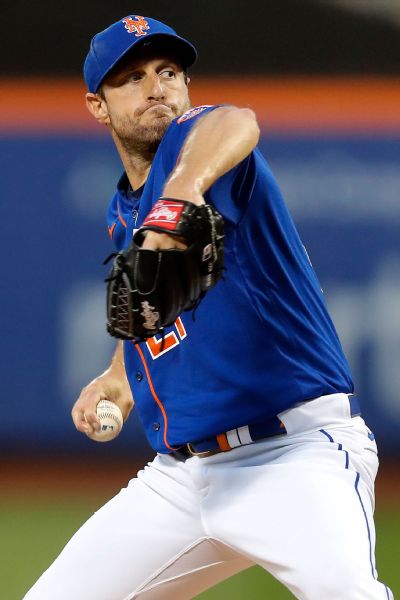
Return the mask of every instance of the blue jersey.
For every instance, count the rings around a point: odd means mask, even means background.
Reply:
[[[140,344],[124,342],[126,369],[137,409],[150,443],[157,452],[168,452],[185,443],[199,441],[232,429],[267,419],[302,401],[337,392],[351,393],[353,389],[351,374],[334,327],[327,311],[319,283],[268,164],[256,148],[248,157],[218,180],[204,196],[223,215],[225,223],[225,278],[209,291],[198,307],[195,318],[188,312],[182,313],[173,326],[166,329],[164,346],[160,334]],[[109,230],[119,250],[129,245],[135,228],[139,227],[162,192],[167,178],[175,166],[186,137],[197,120],[216,107],[201,107],[191,110],[170,125],[158,149],[140,199],[130,190],[126,176],[122,178],[109,208],[108,219]]]

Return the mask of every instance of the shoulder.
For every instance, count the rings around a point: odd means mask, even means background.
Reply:
[[[179,117],[172,122],[167,131],[166,137],[170,139],[175,139],[184,138],[198,122],[207,116],[211,113],[216,114],[216,119],[213,119],[213,127],[227,127],[228,129],[237,128],[244,128],[251,131],[254,126],[255,134],[259,137],[260,132],[254,111],[247,107],[243,108],[229,104],[217,104],[213,105],[202,105],[190,108]]]
[[[221,105],[201,105],[199,106],[190,108],[182,115],[176,120],[176,124],[179,125],[194,118],[199,116],[200,114],[214,109]]]
[[[163,138],[159,148],[160,152],[167,151],[172,147],[176,148],[184,143],[185,139],[198,121],[201,118],[208,113],[220,107],[222,105],[200,105],[189,109],[180,116],[171,122]]]
[[[217,104],[215,105],[202,105],[190,108],[180,116],[173,121],[167,131],[167,134],[171,134],[175,133],[178,135],[189,131],[193,127],[196,122],[208,113],[213,111],[216,109],[221,108],[222,105]]]
[[[167,158],[172,156],[172,160],[176,160],[175,154],[179,154],[181,148],[190,132],[201,117],[219,107],[221,105],[203,105],[191,108],[171,122],[157,150],[153,163],[159,167],[160,161],[164,162]]]

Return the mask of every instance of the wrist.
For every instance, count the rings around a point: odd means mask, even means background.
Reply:
[[[120,379],[126,377],[125,365],[119,358],[113,357],[109,366],[98,378],[101,381],[106,380],[111,377],[112,378]]]
[[[187,193],[178,191],[174,192],[169,192],[171,191],[164,190],[162,197],[163,198],[174,200],[183,200],[192,203],[196,205],[201,205],[205,204],[204,197],[200,194],[187,191]]]
[[[205,204],[205,202],[202,189],[192,183],[187,182],[181,183],[177,181],[171,181],[166,184],[163,191],[162,197],[173,199],[185,200],[197,205]]]
[[[121,367],[124,369],[125,369],[125,365],[124,360],[118,357],[113,357],[111,362],[111,366]]]

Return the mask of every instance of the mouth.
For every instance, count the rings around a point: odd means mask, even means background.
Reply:
[[[171,112],[171,108],[169,106],[159,103],[161,104],[156,104],[151,106],[144,110],[142,114],[150,112],[163,112],[163,113],[167,112]]]

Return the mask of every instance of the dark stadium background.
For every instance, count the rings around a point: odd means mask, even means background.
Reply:
[[[126,14],[143,14],[164,20],[199,47],[199,62],[191,69],[193,103],[230,102],[254,107],[262,125],[261,146],[277,176],[320,279],[352,367],[365,416],[376,435],[381,451],[381,470],[377,480],[378,570],[394,591],[400,592],[400,583],[396,560],[399,554],[400,510],[398,463],[400,455],[400,169],[400,2],[396,0],[262,0],[185,3],[105,1],[96,2],[14,2],[1,7],[0,144],[3,268],[0,324],[2,333],[0,464],[0,579],[6,583],[0,595],[7,600],[17,600],[50,562],[80,523],[128,480],[151,454],[135,417],[129,419],[119,439],[111,444],[96,444],[75,433],[68,414],[80,388],[104,368],[114,346],[104,332],[104,292],[102,259],[111,251],[104,223],[104,212],[121,166],[109,139],[84,110],[81,68],[92,35]],[[254,569],[204,596],[207,600],[226,598],[289,598],[289,594],[261,571]]]
[[[188,36],[199,47],[201,59],[194,72],[210,75],[223,73],[237,74],[256,73],[261,75],[304,74],[359,74],[400,75],[400,46],[398,21],[390,20],[386,12],[377,10],[385,4],[397,5],[397,0],[356,0],[347,2],[348,8],[341,8],[328,0],[226,0],[185,3],[181,1],[169,2],[152,0],[135,2],[116,0],[112,2],[86,0],[82,2],[72,0],[63,5],[44,0],[35,4],[17,0],[1,7],[2,69],[3,75],[18,76],[69,76],[80,75],[80,66],[86,53],[90,37],[119,18],[132,13],[148,15],[170,23],[180,34]],[[375,5],[375,11],[367,12],[350,11],[351,5]]]

